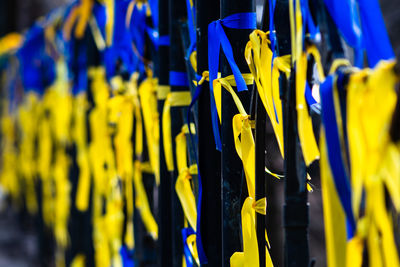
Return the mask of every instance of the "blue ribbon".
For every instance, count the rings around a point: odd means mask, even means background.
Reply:
[[[158,0],[148,0],[150,6],[151,12],[151,16],[153,24],[153,27],[156,29],[158,29],[159,21],[159,11]]]
[[[370,67],[374,67],[381,59],[391,59],[395,57],[393,50],[391,46],[382,15],[380,11],[380,7],[378,1],[374,0],[358,0],[359,7],[364,40],[365,46],[368,56],[368,62]]]
[[[43,26],[36,23],[28,32],[25,37],[25,41],[22,47],[18,51],[17,55],[20,62],[20,69],[22,82],[25,90],[28,91],[33,91],[40,95],[42,95],[47,87],[53,83],[55,79],[55,61],[45,52],[45,38]]]
[[[189,236],[193,234],[195,234],[194,230],[190,227],[186,228],[183,228],[181,232],[182,234],[184,250],[184,253],[186,264],[187,267],[193,267],[194,265],[194,260],[192,256],[189,248],[186,241]]]
[[[195,9],[191,4],[191,0],[186,0],[187,16],[189,32],[190,42],[191,44],[195,44],[196,42],[196,31],[195,26],[196,18]]]
[[[105,52],[105,64],[107,76],[108,79],[116,75],[116,66],[118,61],[122,63],[123,72],[127,72],[129,75],[138,69],[137,65],[139,61],[133,52],[132,47],[132,38],[129,32],[125,21],[127,10],[129,5],[129,1],[118,1],[114,0],[115,7],[114,10],[115,14],[114,15],[113,36],[112,43],[111,47],[108,47]],[[140,54],[142,47],[137,47]],[[140,70],[144,71],[144,68]],[[143,45],[144,48],[144,42]]]
[[[133,259],[134,251],[135,250],[129,250],[124,244],[120,249],[119,253],[120,253],[122,259],[122,263],[123,267],[133,267],[135,266],[134,257]]]
[[[307,102],[308,105],[310,106],[316,103],[317,103],[313,96],[312,95],[312,91],[307,81],[306,83],[305,94],[305,98]]]
[[[194,150],[196,161],[198,168],[198,191],[197,214],[197,219],[196,226],[197,224],[196,238],[196,242],[198,253],[199,259],[201,264],[207,264],[208,260],[206,256],[202,242],[201,233],[201,224],[202,190],[203,192],[202,185],[202,181],[200,173],[198,153]],[[191,123],[191,115],[192,109],[197,101],[202,91],[202,85],[197,85],[196,89],[193,95],[192,100],[189,106],[187,113],[187,120],[189,126]],[[193,135],[191,131],[191,127],[187,127],[189,128],[189,133],[192,144],[195,144],[195,142]],[[199,81],[202,77],[196,73],[196,80]],[[197,145],[199,140],[196,140]],[[198,138],[196,134],[196,139]]]
[[[356,227],[351,202],[351,189],[349,181],[349,177],[344,164],[339,136],[339,131],[337,123],[333,95],[333,76],[328,76],[320,88],[322,109],[322,118],[325,129],[326,140],[329,162],[333,176],[336,189],[343,208],[346,215],[347,231],[347,235],[348,239],[353,238]]]
[[[247,90],[247,86],[237,65],[234,59],[232,48],[228,39],[224,31],[223,26],[228,28],[237,29],[256,29],[256,13],[252,12],[250,13],[239,13],[231,15],[223,19],[211,22],[208,27],[208,59],[210,83],[210,90],[211,112],[214,136],[217,150],[221,151],[222,147],[220,138],[217,113],[213,90],[213,80],[217,79],[219,64],[220,48],[221,46],[230,66],[237,85],[237,89],[239,92]]]
[[[169,46],[170,44],[170,39],[169,35],[162,35],[164,36],[159,36],[158,41],[158,45],[161,46]]]
[[[345,0],[341,1],[329,0],[324,0],[326,6],[337,27],[348,44],[354,48],[355,56],[355,65],[359,67],[363,67],[363,50],[367,51],[369,66],[373,68],[380,59],[389,59],[394,58],[394,54],[387,33],[379,6],[378,2],[375,0]]]
[[[188,78],[186,72],[170,71],[169,73],[169,77],[170,85],[173,86],[189,86]]]

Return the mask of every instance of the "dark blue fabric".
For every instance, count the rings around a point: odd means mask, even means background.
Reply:
[[[151,12],[151,16],[153,24],[153,27],[156,29],[158,29],[159,21],[159,9],[158,0],[148,0],[150,6]]]
[[[394,54],[387,33],[378,2],[375,0],[344,0],[340,1],[332,0],[324,0],[327,8],[336,25],[344,38],[349,45],[354,48],[355,56],[355,65],[359,67],[363,67],[363,51],[367,52],[369,66],[373,68],[380,59],[390,59],[394,58]]]
[[[190,2],[192,1],[190,0],[186,0],[187,14],[188,27],[189,31],[190,43],[191,45],[189,46],[192,46],[196,44],[196,29],[195,25],[196,21],[196,17],[194,5],[192,8]]]
[[[124,245],[120,248],[120,252],[119,250],[122,259],[122,263],[123,267],[133,267],[135,266],[134,259],[133,254],[134,256],[134,250],[130,250]]]
[[[197,215],[197,219],[196,226],[197,224],[196,238],[196,242],[199,258],[201,264],[207,264],[208,260],[206,256],[202,242],[201,233],[201,214],[202,208],[201,210],[202,204],[202,182],[199,165],[198,153],[195,148],[195,155],[196,161],[198,168],[198,190]],[[192,144],[198,144],[198,140],[195,142],[193,134],[192,134],[190,125],[191,123],[191,115],[192,109],[197,101],[202,91],[202,85],[198,85],[193,95],[192,100],[189,106],[187,116],[187,120],[189,127],[189,133]],[[196,80],[199,81],[202,77],[196,73]],[[197,133],[196,135],[195,134],[197,140]]]
[[[186,241],[188,236],[195,234],[194,230],[190,227],[186,228],[183,228],[181,232],[182,234],[184,249],[184,253],[186,264],[187,267],[193,267],[194,265],[194,260],[192,256],[189,248]]]
[[[256,29],[256,13],[238,13],[213,22],[208,25],[208,59],[210,83],[210,90],[211,112],[214,136],[217,150],[221,151],[222,148],[221,143],[218,122],[218,116],[214,99],[213,84],[213,80],[217,79],[219,67],[220,49],[222,47],[223,52],[229,63],[237,85],[238,92],[247,90],[247,86],[237,65],[234,59],[232,48],[228,39],[224,31],[223,26],[228,28],[239,29]]]
[[[317,103],[315,99],[314,99],[312,95],[312,91],[308,83],[309,82],[306,82],[305,97],[308,105],[310,106],[316,103]]]
[[[22,82],[25,90],[28,91],[33,91],[41,96],[47,87],[51,85],[54,81],[56,76],[55,71],[55,61],[45,52],[45,35],[43,26],[38,23],[36,23],[27,33],[25,37],[25,41],[22,47],[18,50],[17,54],[20,64],[20,70]]]
[[[105,63],[107,78],[110,79],[117,74],[117,67],[119,68],[118,71],[120,73],[124,72],[130,75],[135,71],[135,63],[137,60],[133,52],[132,47],[132,39],[126,26],[126,17],[127,11],[130,1],[124,0],[114,0],[114,19],[113,32],[112,45],[106,49],[105,54]]]
[[[347,231],[348,240],[353,237],[356,228],[354,216],[351,203],[351,189],[349,180],[349,176],[346,170],[342,156],[342,154],[339,136],[339,131],[337,123],[333,97],[333,76],[328,76],[323,84],[321,84],[320,90],[321,96],[322,120],[324,125],[329,162],[334,180],[335,186],[344,211],[346,215]]]
[[[169,77],[170,85],[173,86],[189,86],[187,73],[185,72],[170,71],[169,73]]]
[[[169,35],[162,35],[164,36],[159,36],[158,43],[159,46],[169,46],[170,44],[170,39]]]
[[[389,39],[381,12],[379,4],[377,0],[357,0],[359,4],[363,38],[368,57],[369,68],[370,66],[372,68],[381,60],[393,59],[395,56]]]

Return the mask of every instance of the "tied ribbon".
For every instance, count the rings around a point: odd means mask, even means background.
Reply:
[[[142,110],[145,129],[146,133],[148,150],[150,162],[151,167],[156,179],[156,183],[158,186],[160,182],[159,165],[159,116],[157,110],[156,85],[157,80],[149,78],[142,82],[139,88],[139,93]]]
[[[169,35],[161,35],[163,36],[159,36],[158,43],[159,46],[169,46],[170,44],[170,39]]]
[[[363,67],[363,51],[367,52],[369,66],[374,67],[380,60],[384,59],[386,60],[394,58],[394,53],[389,40],[380,9],[378,1],[374,0],[356,0],[358,1],[347,0],[339,2],[334,0],[324,0],[327,9],[334,21],[340,32],[348,44],[354,49],[355,57],[355,66],[359,67]]]
[[[273,59],[273,54],[268,46],[269,42],[267,35],[268,34],[256,29],[254,32],[250,34],[250,40],[247,44],[245,50],[245,55],[250,71],[253,76],[257,86],[256,86],[265,109],[271,121],[274,131],[280,150],[282,156],[284,156],[283,141],[282,106],[279,89],[279,81],[280,71],[283,71],[287,76],[290,75],[290,56],[277,57]],[[271,71],[272,61],[273,63],[273,67]]]
[[[189,227],[184,227],[181,232],[183,241],[184,252],[185,264],[186,262],[186,267],[199,266],[200,266],[200,264],[196,247],[196,237],[195,233],[193,229]],[[194,260],[198,264],[196,265],[194,264]]]
[[[261,214],[266,214],[266,197],[255,201],[255,144],[249,115],[246,112],[239,98],[232,87],[236,85],[233,74],[227,77],[214,80],[214,93],[216,99],[221,99],[221,85],[230,93],[238,109],[239,113],[234,116],[232,121],[234,138],[236,151],[242,161],[245,174],[247,187],[249,194],[242,208],[242,224],[244,251],[234,253],[231,258],[231,266],[259,266],[258,255],[258,248],[257,237],[255,227],[255,210]],[[247,83],[253,83],[253,79],[252,74],[242,74]],[[267,247],[266,250],[266,260],[267,266],[273,266]],[[217,110],[220,115],[220,109],[217,105]],[[266,234],[265,238],[268,244],[268,238]]]
[[[307,69],[307,57],[303,50],[304,48],[304,37],[303,16],[302,12],[306,14],[302,9],[302,5],[300,4],[300,0],[293,0],[289,2],[291,38],[292,56],[292,63],[296,70],[295,76],[296,92],[296,100],[297,122],[298,131],[304,159],[306,165],[309,166],[314,160],[319,159],[320,155],[313,131],[312,122],[307,105],[305,95],[307,91],[306,81]],[[323,72],[319,73],[321,79],[324,77]],[[314,53],[315,49],[310,51]],[[319,56],[314,58],[318,60]]]
[[[171,116],[170,111],[171,107],[182,106],[189,106],[191,99],[191,95],[189,91],[184,91],[180,92],[169,92],[165,101],[163,110],[162,119],[162,127],[163,135],[164,149],[165,159],[168,171],[174,171],[174,165],[172,147],[171,121]]]
[[[259,266],[259,258],[257,238],[255,216],[255,212],[265,215],[266,213],[266,198],[263,198],[256,201],[251,197],[247,197],[244,203],[241,211],[242,225],[243,247],[243,252],[236,252],[231,256],[230,261],[230,265],[233,267],[256,266],[255,267]],[[267,247],[265,247],[266,260],[265,261],[267,267],[272,267],[273,265],[272,261],[270,257],[269,252]]]
[[[229,40],[224,31],[223,26],[228,28],[237,29],[256,29],[256,13],[238,13],[210,23],[208,27],[208,54],[210,85],[211,96],[214,96],[214,88],[213,81],[218,78],[220,47],[222,47],[223,52],[230,66],[237,85],[238,92],[247,90],[246,83],[234,59],[233,52]],[[215,101],[213,97],[210,98],[211,104],[211,113],[214,137],[217,150],[221,151],[222,147],[219,133],[218,120]]]
[[[198,187],[198,192],[197,215],[197,220],[196,225],[197,223],[196,236],[196,243],[199,259],[201,264],[207,264],[208,262],[203,246],[201,236],[201,215],[202,205],[201,207],[202,199],[202,181],[200,172],[197,169]],[[196,89],[194,93],[190,104],[188,110],[187,116],[187,120],[188,124],[192,125],[191,120],[191,115],[192,109],[199,97],[203,89],[202,85],[205,81],[209,81],[209,71],[203,71],[202,76],[196,74],[196,79],[199,81],[194,81],[195,86],[196,84]],[[197,144],[198,141],[195,142],[193,135],[195,131],[191,131],[192,127],[188,127],[189,133],[191,140],[192,144]],[[195,155],[197,163],[199,162],[198,157],[196,150],[194,150]],[[196,137],[197,139],[197,134]]]
[[[151,211],[147,196],[144,186],[142,176],[142,169],[140,161],[135,161],[135,172],[133,177],[135,189],[135,201],[136,207],[139,211],[144,224],[146,228],[149,233],[153,238],[153,239],[157,240],[158,236],[158,226],[151,212]]]
[[[193,0],[186,0],[187,16],[189,35],[190,43],[187,51],[185,55],[186,59],[192,58],[192,56],[195,52],[196,46],[196,18],[196,11],[194,5]],[[196,69],[192,63],[193,68],[196,72]]]
[[[179,174],[175,185],[175,189],[181,203],[185,216],[191,227],[182,229],[182,233],[184,242],[184,253],[187,265],[188,266],[193,266],[193,259],[200,265],[199,255],[196,242],[197,236],[197,221],[196,200],[192,189],[191,182],[192,175],[198,174],[197,165],[193,165],[188,168],[187,163],[187,149],[186,134],[189,133],[189,129],[190,127],[192,132],[196,131],[193,123],[188,127],[186,123],[182,128],[182,131],[176,137],[176,151],[177,163]]]
[[[177,135],[175,139],[176,141],[176,154],[178,170],[179,174],[175,185],[175,189],[182,205],[183,210],[186,217],[191,227],[196,231],[197,228],[196,225],[197,218],[196,203],[195,197],[191,186],[191,182],[192,174],[197,174],[197,165],[194,165],[188,168],[187,163],[187,153],[186,133],[188,133],[188,126],[184,125],[182,132]],[[193,129],[194,127],[193,123],[192,125]]]
[[[334,80],[333,76],[328,76],[324,83],[320,87],[322,110],[322,120],[324,125],[327,148],[327,153],[337,192],[345,213],[346,215],[348,234],[348,238],[352,238],[356,227],[355,220],[351,205],[352,194],[348,174],[344,164],[343,155],[341,151],[342,147],[339,132],[338,123],[336,119],[338,110],[337,111],[338,106],[334,102],[334,93],[334,84]]]
[[[76,144],[77,148],[77,163],[79,167],[79,173],[77,190],[76,197],[76,206],[78,210],[82,211],[86,211],[89,205],[90,187],[91,182],[90,175],[90,169],[89,154],[87,142],[86,115],[86,108],[87,104],[86,99],[86,94],[82,93],[75,98],[74,113],[74,117],[73,138]]]
[[[171,71],[170,70],[169,75],[170,86],[189,86],[187,75],[185,72]]]

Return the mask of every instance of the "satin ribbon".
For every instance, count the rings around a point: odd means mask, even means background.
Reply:
[[[334,77],[328,76],[325,81],[321,86],[320,89],[322,108],[322,119],[324,124],[325,134],[327,142],[327,153],[337,191],[344,210],[346,215],[348,231],[348,238],[353,237],[355,229],[355,220],[351,205],[352,196],[349,177],[344,165],[341,149],[341,143],[340,141],[338,123],[336,117],[338,116],[335,108],[334,99]]]
[[[378,1],[374,0],[360,0],[354,1],[348,0],[340,2],[332,0],[324,0],[326,7],[342,35],[348,44],[354,49],[355,55],[355,64],[358,68],[363,66],[363,51],[367,52],[369,66],[373,67],[377,64],[379,60],[385,59],[386,60],[394,58],[394,53],[389,40],[380,9]]]
[[[181,92],[170,92],[167,97],[164,103],[163,113],[162,118],[162,124],[164,151],[165,159],[168,171],[174,171],[174,163],[172,149],[171,120],[171,116],[170,111],[171,107],[182,106],[188,106],[191,101],[191,95],[189,91],[183,91]]]
[[[142,110],[143,118],[146,134],[146,138],[151,169],[155,176],[156,184],[159,185],[160,181],[159,158],[159,115],[157,110],[157,106],[156,87],[157,80],[152,78],[148,78],[140,84],[139,89],[140,102]]]
[[[170,44],[170,36],[168,35],[162,35],[164,36],[159,36],[158,43],[159,46],[169,46]]]
[[[194,1],[192,0],[186,0],[187,16],[189,35],[190,43],[186,53],[186,58],[189,59],[192,53],[195,51],[196,47],[196,11],[194,5]]]
[[[86,94],[79,94],[75,99],[73,108],[74,112],[73,114],[74,126],[72,130],[73,132],[73,140],[76,144],[77,150],[77,162],[79,169],[79,173],[77,189],[76,198],[76,206],[78,210],[82,211],[86,211],[89,205],[89,200],[91,179],[91,175],[89,159],[89,153],[87,143],[86,115],[87,109],[87,105]]]
[[[147,231],[151,235],[154,240],[158,240],[158,226],[151,212],[150,206],[148,201],[147,194],[144,187],[142,175],[141,162],[137,161],[135,163],[135,172],[133,177],[135,189],[135,206],[139,211],[142,219]]]
[[[199,259],[201,264],[205,264],[209,262],[205,254],[204,248],[202,243],[201,232],[201,225],[200,227],[201,222],[202,198],[203,191],[202,184],[202,180],[200,172],[198,167],[197,173],[198,183],[198,191],[197,214],[197,220],[196,225],[198,226],[196,230],[196,243]],[[209,73],[208,71],[204,71],[202,76],[196,74],[196,79],[199,80],[195,83],[196,89],[194,93],[190,104],[188,109],[187,116],[187,121],[190,126],[192,124],[191,120],[192,116],[191,115],[192,109],[197,101],[202,91],[202,85],[205,81],[209,81],[208,77]],[[196,142],[193,135],[196,134],[191,131],[191,127],[188,127],[189,133],[191,140],[192,144],[198,144],[197,135],[196,136]],[[197,166],[199,165],[198,153],[197,153],[196,149],[194,150]]]
[[[250,121],[249,116],[246,112],[239,98],[231,86],[237,85],[233,75],[227,77],[214,80],[214,96],[216,100],[220,100],[222,87],[230,93],[240,114],[234,115],[232,122],[234,142],[236,151],[243,164],[247,187],[249,195],[245,201],[242,208],[242,225],[244,252],[235,252],[230,258],[231,266],[259,266],[258,255],[258,248],[257,237],[255,227],[255,211],[266,215],[266,197],[255,201],[255,144]],[[243,78],[247,83],[254,82],[251,74],[243,74]],[[266,247],[266,260],[267,266],[273,266],[270,257],[268,249]],[[220,115],[221,109],[217,105],[217,111]],[[268,238],[266,234],[266,239],[268,244]]]
[[[237,91],[242,91],[247,90],[247,86],[237,65],[234,59],[232,48],[228,39],[224,31],[223,26],[228,28],[237,29],[256,29],[256,13],[238,13],[210,23],[208,27],[208,54],[209,74],[211,83],[210,84],[210,95],[213,96],[214,92],[213,81],[218,78],[220,47],[222,47],[223,52],[230,66],[237,85]],[[220,105],[220,103],[215,103],[214,97],[210,97],[211,105],[211,113],[214,137],[216,145],[216,149],[220,151],[222,149],[218,124],[218,119],[216,109],[216,105]]]
[[[292,63],[292,67],[296,69],[295,77],[296,93],[296,100],[297,122],[298,133],[302,149],[302,152],[305,163],[308,166],[315,160],[319,159],[320,155],[313,131],[312,122],[305,97],[306,90],[307,66],[307,54],[303,51],[305,50],[304,43],[304,28],[303,24],[304,14],[304,10],[302,10],[303,5],[300,4],[300,0],[293,0],[289,2],[290,25],[291,33]],[[319,78],[323,79],[323,72],[319,72],[322,77]],[[314,58],[318,61],[318,56]]]
[[[196,250],[196,246],[192,243],[195,243],[195,239],[193,240],[194,236],[195,238],[195,233],[192,228],[189,227],[183,228],[181,232],[183,241],[184,259],[187,267],[197,266],[194,263],[195,260],[197,264],[200,267],[200,263],[197,257]]]
[[[280,57],[273,59],[273,52],[268,48],[269,41],[267,38],[267,34],[259,30],[256,30],[250,34],[250,40],[247,44],[245,50],[245,57],[251,73],[256,83],[256,87],[258,91],[264,107],[271,121],[279,147],[282,156],[284,156],[283,141],[283,132],[282,105],[280,97],[279,82],[280,71],[284,72],[287,77],[290,73],[290,56]]]
[[[188,80],[186,72],[171,71],[170,70],[169,75],[170,86],[189,86]]]

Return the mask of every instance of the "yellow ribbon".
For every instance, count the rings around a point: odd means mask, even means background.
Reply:
[[[250,35],[250,41],[247,43],[245,51],[245,56],[247,63],[256,83],[256,86],[265,109],[270,119],[280,150],[282,156],[284,155],[283,144],[283,128],[282,105],[280,98],[279,85],[279,70],[284,71],[288,76],[290,73],[290,56],[278,57],[274,59],[274,63],[272,69],[272,52],[268,46],[270,42],[267,38],[267,34],[259,30],[255,30]]]
[[[256,201],[251,197],[247,197],[243,205],[241,213],[242,223],[243,248],[243,252],[236,252],[232,255],[230,259],[230,263],[231,267],[239,267],[250,266],[255,267],[259,266],[259,256],[258,249],[257,236],[256,231],[255,212],[266,215],[266,199],[264,198],[260,199]],[[266,259],[266,266],[269,267],[273,266],[267,247],[265,247]]]
[[[394,239],[392,216],[386,207],[387,197],[389,197],[398,213],[400,209],[400,177],[400,168],[398,164],[400,157],[400,153],[394,144],[390,141],[389,129],[397,98],[395,89],[398,78],[393,70],[394,62],[380,62],[374,70],[365,70],[354,73],[350,76],[348,88],[347,103],[348,137],[351,168],[351,183],[353,191],[353,206],[357,220],[357,234],[353,239],[360,239],[359,244],[365,239],[368,248],[369,264],[381,267],[383,262],[392,266],[399,266],[400,262]],[[352,240],[348,244],[348,266],[361,266],[362,252],[362,245],[357,246]],[[363,217],[358,213],[363,192],[365,193],[365,213]],[[385,187],[388,193],[386,197]]]
[[[320,162],[321,174],[321,186],[325,230],[326,249],[327,257],[327,266],[332,267],[336,267],[345,266],[346,258],[346,230],[345,215],[338,196],[336,190],[333,178],[329,164],[326,144],[324,131],[322,128],[320,139],[321,158]]]
[[[142,175],[141,165],[140,161],[136,161],[135,164],[134,185],[135,187],[135,201],[136,207],[139,211],[145,226],[150,235],[156,240],[158,237],[158,226],[152,214],[148,201],[147,195],[143,184]]]
[[[188,106],[191,101],[191,95],[189,91],[183,91],[181,92],[170,92],[167,96],[164,105],[162,117],[162,126],[163,136],[164,152],[166,163],[168,171],[174,171],[174,164],[172,148],[171,122],[171,116],[170,111],[171,107],[182,106]]]
[[[178,170],[178,177],[175,185],[175,189],[179,198],[185,215],[191,227],[196,231],[197,214],[197,210],[195,197],[192,189],[191,182],[192,174],[197,174],[197,166],[195,165],[188,169],[187,160],[187,148],[186,137],[184,129],[182,129],[182,132],[177,135],[175,139],[176,141],[176,155]]]
[[[86,128],[86,111],[87,109],[86,94],[82,93],[75,97],[74,113],[73,138],[76,144],[77,148],[77,163],[79,167],[79,173],[77,190],[76,197],[76,205],[77,209],[83,211],[87,210],[89,202],[90,186],[91,179],[90,178],[90,170],[89,155],[87,143]]]
[[[214,95],[217,105],[217,112],[221,121],[221,86],[225,88],[231,95],[238,109],[239,113],[233,117],[233,132],[236,150],[238,155],[242,161],[246,179],[249,196],[245,201],[242,208],[242,219],[243,243],[244,251],[234,253],[230,260],[231,266],[259,266],[258,255],[258,246],[255,225],[255,211],[265,215],[266,213],[266,197],[254,202],[255,196],[255,145],[250,120],[239,98],[232,87],[236,85],[233,75],[222,78],[214,79]],[[251,84],[254,82],[252,74],[242,74],[246,84]],[[268,249],[266,247],[266,260],[267,266],[273,266],[270,257]],[[268,241],[267,234],[265,239]]]
[[[150,163],[153,172],[156,180],[156,184],[159,185],[160,181],[159,166],[159,115],[157,109],[157,105],[156,88],[157,80],[149,78],[142,82],[139,88],[140,103],[141,105],[144,123],[146,134],[146,138]]]

